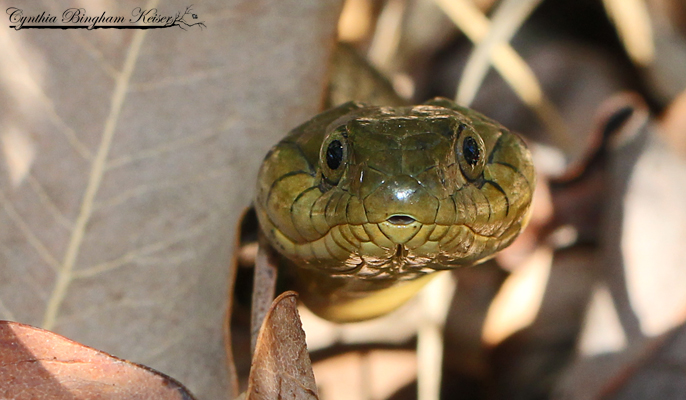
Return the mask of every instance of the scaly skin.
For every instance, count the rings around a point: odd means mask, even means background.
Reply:
[[[268,153],[260,169],[255,207],[262,231],[269,242],[284,259],[280,266],[292,277],[304,303],[318,315],[337,322],[357,321],[375,317],[395,309],[415,294],[428,280],[433,271],[473,265],[490,258],[513,241],[527,223],[535,181],[531,156],[523,141],[496,122],[472,110],[461,107],[446,99],[435,99],[423,105],[406,107],[371,107],[351,102],[320,114],[291,132]]]

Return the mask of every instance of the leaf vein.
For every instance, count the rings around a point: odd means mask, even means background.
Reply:
[[[226,69],[222,67],[199,72],[185,76],[176,76],[170,77],[156,81],[138,83],[132,86],[131,90],[137,92],[142,92],[162,89],[171,86],[177,86],[175,85],[184,86],[210,79],[225,76],[227,73]]]
[[[139,56],[143,41],[146,35],[146,29],[135,32],[133,39],[126,56],[122,72],[116,81],[110,104],[110,110],[104,125],[100,143],[95,157],[92,162],[88,182],[81,204],[80,211],[75,223],[63,261],[60,267],[54,288],[47,303],[42,325],[44,329],[53,330],[60,307],[66,296],[68,288],[73,278],[73,272],[79,252],[85,236],[86,228],[91,216],[96,196],[102,180],[107,159],[119,118],[135,66]]]
[[[205,230],[207,224],[202,224],[188,230],[184,231],[184,234],[165,240],[160,241],[131,251],[116,259],[101,263],[89,268],[74,271],[73,278],[78,279],[90,277],[121,267],[141,257],[148,255],[157,253],[164,250],[177,243],[189,239],[198,235]]]
[[[109,63],[107,61],[102,52],[90,42],[86,40],[79,34],[81,32],[75,32],[71,31],[70,34],[73,41],[95,60],[98,62],[100,66],[104,73],[114,80],[116,80],[119,74],[117,70]]]
[[[31,187],[41,202],[58,223],[68,230],[73,229],[73,224],[61,211],[45,190],[41,184],[33,175],[29,174],[27,179]]]
[[[93,208],[100,210],[117,206],[122,204],[129,200],[146,194],[151,193],[165,189],[174,188],[209,180],[224,176],[231,169],[227,168],[220,168],[203,173],[187,179],[179,180],[167,180],[158,182],[151,184],[143,184],[129,190],[123,192],[113,198],[95,203]]]
[[[124,166],[133,162],[150,158],[158,157],[166,153],[185,148],[210,137],[216,136],[216,131],[213,129],[208,129],[193,135],[185,136],[181,138],[164,144],[160,146],[142,151],[138,153],[125,156],[110,161],[107,165],[108,170]]]
[[[29,225],[17,211],[12,206],[9,200],[5,197],[4,193],[0,191],[0,201],[4,210],[6,213],[23,234],[27,241],[34,249],[40,257],[45,262],[54,270],[59,270],[60,265],[56,258],[51,253],[47,247],[43,243],[34,233]]]
[[[30,100],[36,100],[42,104],[49,120],[58,127],[60,131],[66,138],[71,147],[82,157],[87,160],[91,159],[91,154],[85,144],[79,140],[75,132],[57,113],[54,102],[45,92],[34,75],[30,73],[31,69],[28,62],[23,58],[17,48],[7,36],[4,33],[0,35],[0,47],[3,47],[3,59],[9,61],[14,75],[21,75],[9,78],[14,83],[20,81],[17,83],[23,90],[21,92],[26,94],[26,97],[34,97]]]

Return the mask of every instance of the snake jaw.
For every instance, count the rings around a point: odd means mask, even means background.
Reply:
[[[401,246],[411,240],[421,229],[423,225],[421,222],[417,221],[410,217],[403,216],[398,218],[394,216],[378,224],[379,228],[384,235],[395,244]],[[390,219],[402,218],[403,223],[398,224],[390,221]],[[411,219],[411,222],[405,222],[407,219]]]

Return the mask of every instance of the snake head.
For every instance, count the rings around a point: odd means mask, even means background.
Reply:
[[[268,154],[260,171],[256,207],[262,228],[276,248],[285,256],[299,265],[372,279],[412,279],[433,270],[474,264],[490,257],[513,241],[526,224],[535,183],[531,156],[523,141],[500,124],[472,110],[461,107],[446,99],[436,99],[422,105],[406,107],[370,107],[357,103],[348,103],[323,113],[294,130]]]

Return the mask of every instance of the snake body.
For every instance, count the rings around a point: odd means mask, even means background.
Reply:
[[[340,322],[356,321],[376,317],[397,308],[421,288],[435,271],[476,264],[493,256],[516,238],[527,222],[535,181],[531,157],[523,141],[501,125],[479,113],[444,99],[435,99],[422,105],[402,107],[375,107],[349,102],[320,114],[292,131],[267,154],[259,172],[255,208],[264,237],[282,258],[280,267],[291,276],[304,303],[314,312],[327,319]]]

